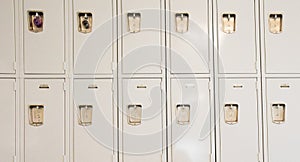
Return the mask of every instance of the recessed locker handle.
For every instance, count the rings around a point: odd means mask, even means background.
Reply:
[[[78,120],[79,125],[84,126],[88,126],[92,125],[93,108],[93,106],[91,105],[79,105],[79,109]]]
[[[40,126],[44,124],[44,105],[30,105],[29,108],[29,124],[32,126],[36,127]]]
[[[286,104],[280,103],[274,103],[276,104],[272,104],[272,122],[275,124],[280,124],[284,123],[286,119],[285,118],[286,114],[285,116],[286,110]]]
[[[29,11],[27,12],[28,14],[28,30],[35,33],[38,33],[43,31],[44,21],[44,13],[40,11]]]
[[[176,24],[176,32],[181,33],[183,33],[188,32],[189,26],[189,14],[187,13],[177,13],[175,14]]]
[[[176,116],[177,124],[182,125],[188,125],[190,122],[190,105],[188,104],[179,104],[177,105],[176,106]]]
[[[128,124],[132,126],[136,126],[141,124],[142,120],[142,105],[138,104],[130,104],[132,105],[128,105],[127,116]]]
[[[92,15],[93,17],[92,13],[86,12],[79,12],[78,15],[78,32],[85,34],[90,33],[92,32],[92,28],[93,20]]]
[[[269,29],[270,33],[275,34],[277,34],[282,33],[283,19],[283,15],[281,14],[270,14],[269,17]]]
[[[223,32],[227,34],[231,34],[235,32],[236,30],[236,14],[228,13],[224,13],[222,16],[222,28]]]
[[[225,104],[224,109],[224,113],[225,123],[231,125],[237,124],[238,122],[238,113],[239,105],[237,104]]]
[[[141,22],[141,13],[129,13],[127,14],[128,24],[128,29],[130,33],[136,33],[140,32]]]

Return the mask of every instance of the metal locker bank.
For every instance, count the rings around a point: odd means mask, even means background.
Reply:
[[[298,99],[300,95],[300,85],[299,24],[297,18],[300,2],[296,0],[287,0],[283,2],[279,0],[143,0],[2,0],[0,4],[0,13],[2,22],[0,26],[0,129],[0,162],[239,162],[300,162],[297,148],[300,143]]]

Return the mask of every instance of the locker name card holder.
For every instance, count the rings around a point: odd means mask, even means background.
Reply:
[[[184,33],[188,31],[189,25],[189,14],[187,13],[177,13],[175,14],[176,24],[176,32],[180,33]]]
[[[29,108],[29,124],[36,127],[39,126],[40,126],[44,124],[44,106],[42,105],[30,105]]]
[[[176,107],[176,116],[177,124],[182,125],[188,125],[190,122],[190,105],[186,104],[178,104]]]
[[[28,27],[29,31],[36,33],[42,32],[43,31],[44,21],[44,16],[43,12],[39,11],[28,11]]]
[[[78,121],[79,125],[84,126],[88,126],[92,125],[92,120],[93,106],[91,105],[80,105],[79,108],[79,117]]]
[[[140,32],[141,22],[141,13],[129,13],[127,14],[128,24],[128,29],[130,33],[136,33]]]
[[[235,32],[236,30],[236,14],[228,13],[227,14],[223,14],[222,17],[222,28],[223,32],[227,34],[231,34]]]
[[[274,34],[278,34],[282,32],[282,31],[283,15],[281,14],[270,14],[269,17],[269,31]]]
[[[226,123],[230,125],[232,125],[238,123],[238,111],[239,107],[238,104],[225,104],[224,108],[224,112],[225,122]]]
[[[134,104],[132,105],[128,105],[128,110],[127,114],[128,124],[134,126],[140,125],[141,124],[142,114],[142,105],[137,105],[139,104],[135,105]]]
[[[281,103],[277,104],[272,104],[272,122],[276,124],[281,124],[285,122],[285,117],[286,105]]]
[[[81,33],[86,34],[92,32],[92,24],[93,22],[92,13],[88,13],[80,12],[78,14],[78,31]]]

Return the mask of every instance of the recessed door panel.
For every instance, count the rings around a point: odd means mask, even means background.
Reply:
[[[65,127],[65,104],[64,79],[51,79],[53,80],[45,79],[26,79],[25,82],[25,103],[24,107],[25,111],[25,122],[24,120],[25,128],[25,162],[46,162],[63,161],[64,152],[65,144],[64,146],[65,139],[64,135]]]
[[[232,0],[230,1],[218,0],[218,23],[218,55],[219,73],[256,73],[256,64],[257,60],[256,49],[256,36],[255,5],[256,1],[250,0],[244,1]]]
[[[171,79],[171,99],[172,121],[172,162],[184,162],[182,161],[197,162],[201,161],[205,162],[209,162],[209,156],[211,151],[210,134],[210,123],[211,119],[209,97],[210,96],[209,91],[208,85],[209,81],[208,79]]]
[[[24,3],[23,15],[24,47],[24,55],[25,73],[31,74],[38,74],[42,73],[53,74],[64,74],[65,46],[65,22],[64,1],[60,0],[51,0],[41,1],[29,0],[25,0]]]
[[[219,79],[220,90],[219,94],[220,100],[220,111],[219,115],[220,121],[220,146],[221,162],[238,162],[242,161],[249,162],[257,161],[257,156],[259,152],[258,119],[258,103],[257,98],[256,79]]]
[[[76,79],[74,82],[74,137],[74,156],[75,162],[79,162],[86,161],[95,162],[100,159],[104,161],[111,161],[113,153],[113,136],[114,138],[113,130],[114,126],[113,119],[113,110],[112,79],[98,79],[94,80],[90,79]]]

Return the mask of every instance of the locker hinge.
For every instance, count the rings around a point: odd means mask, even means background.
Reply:
[[[209,81],[208,84],[208,88],[210,91],[213,87],[213,85],[211,81]]]
[[[117,156],[114,154],[112,156],[112,162],[118,162]]]
[[[162,92],[164,89],[164,82],[162,80],[160,83],[160,88]]]
[[[67,89],[67,85],[65,81],[63,84],[64,91],[68,90]]]
[[[214,158],[213,154],[209,154],[209,160],[210,162],[214,162]]]
[[[17,91],[17,83],[18,82],[14,81],[13,88],[14,91]]]
[[[13,68],[15,72],[17,69],[17,63],[15,62],[13,62]]]
[[[116,68],[116,64],[117,63],[113,62],[111,64],[111,69],[113,73],[114,73],[114,72]]]
[[[259,90],[260,86],[260,84],[257,80],[256,82],[256,89]]]
[[[64,71],[65,70],[66,71],[68,67],[68,65],[65,61],[63,64]]]
[[[260,153],[257,154],[258,160],[258,162],[262,162],[263,160],[262,154]]]
[[[13,162],[17,162],[17,157],[15,156],[13,156]]]
[[[161,155],[161,162],[165,162],[165,157],[163,152]]]
[[[67,156],[65,155],[63,155],[63,162],[67,162]]]

